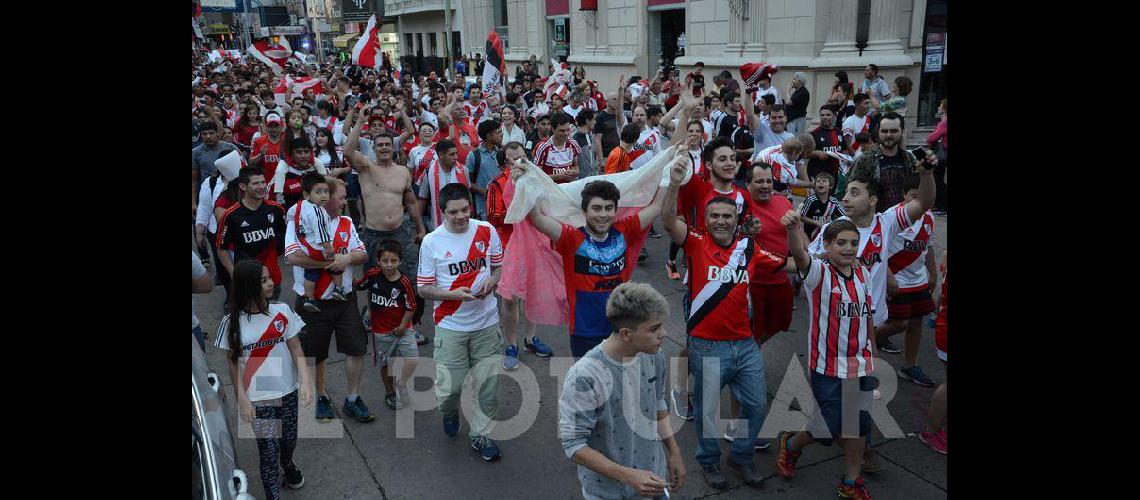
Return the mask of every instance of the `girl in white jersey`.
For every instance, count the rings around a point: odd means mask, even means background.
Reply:
[[[230,375],[241,419],[253,426],[260,458],[260,471],[266,498],[279,499],[280,470],[284,468],[286,485],[294,489],[304,486],[304,476],[293,460],[297,437],[298,391],[301,403],[308,407],[313,401],[311,382],[298,335],[304,324],[300,317],[284,303],[270,300],[274,285],[267,268],[257,260],[244,260],[235,265],[227,315],[221,321],[214,346],[228,351]]]

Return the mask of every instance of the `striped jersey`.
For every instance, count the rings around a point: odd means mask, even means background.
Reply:
[[[925,264],[927,253],[934,243],[934,220],[931,212],[927,211],[921,219],[897,234],[889,243],[888,252],[888,266],[896,278],[900,293],[921,291],[928,289],[929,274]]]
[[[574,165],[577,158],[581,152],[580,146],[574,141],[568,139],[562,148],[555,147],[552,137],[538,144],[534,151],[535,164],[540,167],[549,175],[567,174]]]
[[[357,251],[366,252],[365,247],[357,232],[352,219],[346,216],[342,216],[330,220],[333,251],[337,254],[346,254]],[[297,225],[295,219],[289,216],[284,238],[286,256],[297,251],[309,252],[302,244],[297,234]],[[333,292],[332,277],[327,271],[322,270],[314,288],[314,295],[321,300],[330,300]],[[293,266],[293,273],[294,279],[293,289],[297,296],[304,295],[305,269],[301,266]],[[341,275],[341,287],[347,290],[352,286],[353,266],[347,266]]]
[[[809,369],[824,376],[847,379],[869,375],[873,372],[873,352],[870,337],[873,333],[871,318],[874,310],[869,281],[870,271],[857,263],[852,267],[850,276],[845,276],[827,261],[812,258],[810,266],[801,276],[804,281],[804,290],[809,309]]]
[[[419,286],[435,286],[443,290],[453,290],[463,287],[469,287],[473,294],[491,275],[491,267],[498,267],[502,265],[503,251],[498,234],[490,223],[470,218],[467,231],[461,234],[451,233],[445,225],[441,225],[424,237],[420,249],[417,282]],[[477,331],[498,323],[497,301],[493,293],[481,299],[472,301],[434,300],[434,321],[437,326],[456,331]]]
[[[886,261],[889,254],[886,245],[900,232],[913,224],[904,205],[897,205],[886,211],[876,214],[868,227],[859,227],[860,239],[857,257],[860,264],[870,270],[871,293],[875,300],[874,307],[874,324],[878,326],[887,320],[886,292]],[[820,258],[824,257],[823,235],[827,227],[825,224],[808,248],[809,253]],[[846,215],[839,218],[851,220]]]
[[[772,253],[762,247],[753,239],[746,236],[738,236],[726,248],[717,244],[709,234],[703,231],[690,229],[682,246],[690,268],[689,289],[691,303],[687,326],[688,334],[698,338],[721,341],[745,339],[752,336],[749,315],[751,304],[749,284],[753,276],[760,270],[774,272],[785,265],[786,258]]]
[[[797,170],[795,164],[788,160],[782,150],[782,146],[778,144],[764,149],[756,153],[752,158],[753,163],[758,161],[771,165],[774,182],[773,188],[778,192],[782,192],[786,190],[789,184],[793,184],[797,179]]]

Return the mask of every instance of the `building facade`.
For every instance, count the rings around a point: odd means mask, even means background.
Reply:
[[[768,62],[782,66],[771,82],[786,97],[793,72],[802,71],[808,75],[809,120],[818,121],[818,108],[833,87],[835,71],[844,70],[857,85],[867,64],[877,64],[888,83],[901,74],[910,77],[915,86],[908,98],[908,116],[916,117],[921,124],[933,124],[938,101],[944,97],[946,0],[452,0],[453,54],[485,53],[486,33],[495,29],[503,40],[509,76],[532,55],[538,58],[541,73],[546,75],[546,63],[553,59],[584,67],[589,79],[599,81],[604,89],[613,89],[621,75],[651,78],[661,66],[675,66],[682,77],[703,61],[707,80],[726,68],[739,80],[739,65],[750,62]],[[396,18],[401,44],[416,54],[443,56],[443,0],[385,0],[386,14]],[[938,40],[940,52],[938,64],[932,67],[925,57],[928,40]]]

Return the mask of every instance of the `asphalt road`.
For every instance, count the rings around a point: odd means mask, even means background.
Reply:
[[[557,437],[557,403],[561,382],[558,376],[568,368],[572,359],[538,358],[523,350],[518,374],[533,374],[536,385],[528,384],[526,392],[514,378],[501,379],[499,420],[534,414],[520,411],[524,401],[538,412],[532,425],[516,437],[497,440],[504,458],[495,463],[485,463],[468,447],[466,416],[460,436],[454,440],[444,436],[427,377],[415,381],[414,406],[424,411],[390,411],[384,404],[379,368],[372,365],[370,345],[363,376],[361,395],[378,418],[369,424],[345,419],[323,424],[314,421],[314,407],[301,408],[300,433],[295,459],[306,475],[306,484],[301,490],[283,490],[284,498],[388,498],[542,498],[546,500],[582,497],[574,465],[565,457]],[[876,412],[884,405],[890,418],[876,419],[872,445],[881,455],[887,471],[865,477],[870,492],[879,499],[945,498],[947,493],[947,458],[930,450],[914,436],[885,439],[882,432],[897,428],[906,434],[916,433],[934,390],[890,377],[886,365],[900,366],[902,355],[880,354],[884,362],[876,362],[876,371],[883,384],[884,399],[876,402]],[[756,452],[756,465],[769,478],[759,491],[746,485],[728,468],[729,490],[719,491],[705,486],[697,461],[695,425],[673,418],[689,476],[674,498],[752,498],[769,494],[792,499],[834,498],[844,461],[839,447],[811,446],[800,459],[796,479],[787,481],[775,474],[775,451]],[[787,373],[806,375],[806,302],[797,296],[792,330],[777,335],[763,346],[771,411],[764,433],[794,428],[795,420],[777,418],[777,409],[787,410],[790,401],[784,393],[808,390]],[[669,300],[671,311],[664,351],[675,357],[684,344],[685,332],[681,305],[683,284],[667,279],[662,268],[668,249],[668,238],[647,239],[650,258],[635,270],[632,280],[650,283]],[[223,380],[231,431],[238,421],[224,351],[212,347],[224,293],[219,286],[212,293],[193,296],[194,309],[208,334],[207,357],[211,367]],[[249,476],[253,496],[264,498],[258,470],[257,446],[247,423],[234,432],[238,464]],[[338,418],[345,395],[345,357],[332,348],[328,364],[327,384]],[[937,384],[946,380],[945,365],[936,358],[932,329],[925,329],[918,362]],[[570,357],[569,340],[565,326],[539,326],[538,335],[554,350],[555,356]],[[946,250],[946,217],[936,217],[937,258]],[[281,300],[293,304],[292,272],[286,272]],[[420,346],[421,357],[431,359],[432,345]],[[428,320],[420,330],[430,338],[435,334]],[[722,415],[728,415],[727,396],[722,399]],[[728,454],[728,443],[720,439],[725,459]],[[792,411],[803,423],[808,415]]]

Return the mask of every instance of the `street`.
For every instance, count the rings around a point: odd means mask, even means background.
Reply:
[[[305,475],[305,486],[298,491],[282,487],[283,498],[366,498],[370,499],[455,498],[485,499],[498,498],[582,498],[574,464],[565,456],[557,435],[559,377],[571,364],[568,333],[565,326],[539,326],[536,333],[554,350],[554,357],[542,359],[520,349],[522,366],[500,381],[500,421],[518,416],[525,400],[537,404],[537,419],[516,438],[497,439],[503,458],[494,464],[482,461],[469,447],[467,415],[459,436],[451,440],[442,433],[439,411],[399,410],[407,426],[398,428],[397,412],[387,409],[378,366],[373,366],[370,342],[362,379],[361,396],[377,418],[363,425],[352,419],[323,424],[314,421],[315,404],[300,409],[299,436],[294,459]],[[795,499],[834,498],[844,462],[840,447],[811,446],[800,459],[796,477],[789,482],[776,474],[774,448],[754,453],[758,469],[768,477],[761,490],[746,486],[735,472],[725,467],[730,489],[722,491],[706,487],[697,461],[695,424],[672,416],[688,474],[682,489],[672,492],[673,498],[752,498],[763,494]],[[877,499],[945,499],[947,492],[947,457],[934,452],[914,436],[894,439],[883,438],[884,421],[876,414],[872,445],[881,456],[885,472],[865,475],[867,487]],[[193,306],[207,335],[207,360],[223,381],[229,422],[238,455],[237,462],[249,478],[251,495],[263,499],[256,446],[248,423],[237,427],[237,414],[225,351],[213,347],[225,290],[217,286],[210,294],[193,295]],[[806,378],[807,306],[802,296],[797,296],[792,330],[778,334],[761,348],[766,364],[770,412],[787,411],[790,401],[778,393],[798,390],[792,383],[781,387],[791,366]],[[903,355],[880,353],[875,365],[884,397],[875,407],[885,404],[891,418],[906,435],[917,432],[934,390],[895,378],[888,366],[899,367]],[[670,241],[657,221],[662,238],[646,240],[650,258],[637,266],[632,281],[649,282],[668,299],[671,309],[663,348],[668,356],[676,356],[684,345],[685,331],[681,302],[684,288],[680,281],[667,280],[663,268]],[[338,418],[346,395],[345,356],[331,348],[326,381]],[[946,366],[936,358],[933,329],[926,327],[919,352],[919,363],[936,384],[946,380]],[[414,408],[433,408],[430,378],[417,378],[413,387]],[[947,218],[936,217],[936,256],[939,263],[946,248]],[[282,302],[294,305],[291,267],[283,265]],[[432,344],[420,346],[421,368],[431,366]],[[434,340],[429,301],[421,332]],[[516,378],[524,379],[532,372],[538,387],[524,392]],[[722,395],[722,419],[729,409],[727,390]],[[718,438],[726,461],[730,443]],[[365,304],[365,297],[358,293],[358,309]],[[902,333],[893,340],[902,347]],[[520,348],[524,329],[519,325]],[[414,439],[396,436],[413,433]]]

